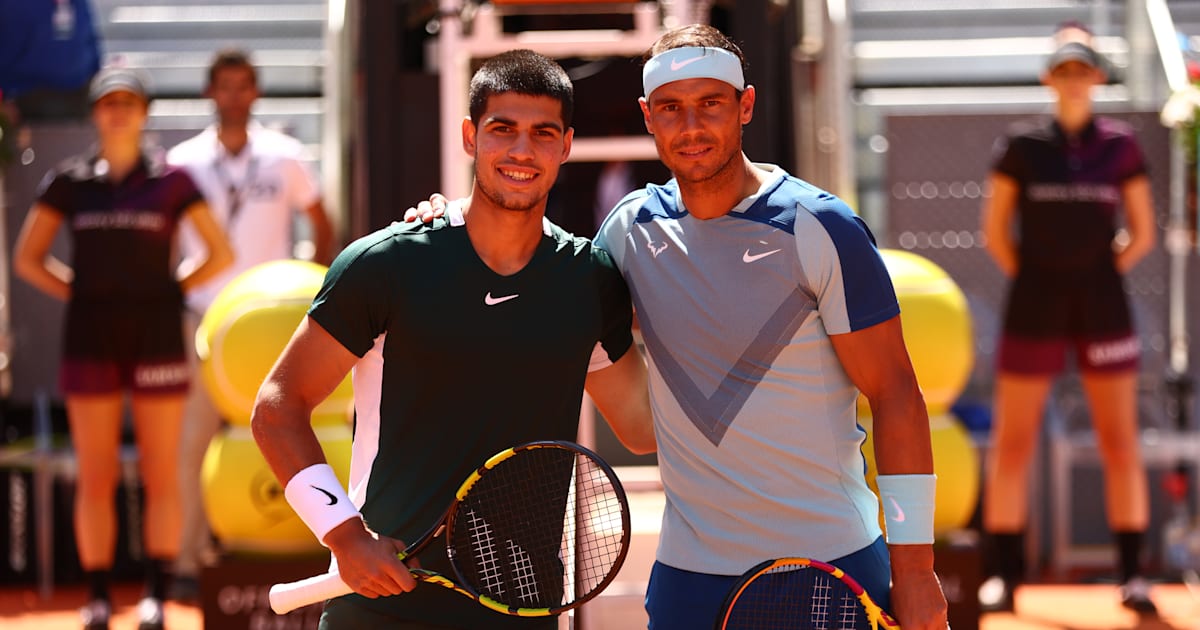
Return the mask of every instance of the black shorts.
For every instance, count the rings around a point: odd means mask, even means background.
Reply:
[[[185,355],[182,328],[182,307],[178,300],[168,299],[162,301],[124,302],[119,303],[74,300],[68,305],[64,333],[64,349],[60,370],[60,386],[64,394],[105,394],[123,391],[142,393],[187,393],[191,380],[190,369]]]
[[[1129,305],[1122,277],[1110,266],[1087,271],[1028,270],[1018,274],[1010,289],[997,361],[1000,371],[1030,374],[1055,374],[1065,369],[1067,350],[1073,349],[1078,366],[1084,371],[1122,371],[1136,369],[1141,347],[1133,329]]]

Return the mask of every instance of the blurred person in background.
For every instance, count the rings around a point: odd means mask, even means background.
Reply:
[[[88,581],[89,602],[80,612],[85,630],[106,630],[112,609],[108,583],[114,559],[117,523],[114,502],[120,470],[121,435],[126,393],[129,398],[144,497],[143,530],[146,565],[146,591],[138,606],[139,630],[163,628],[163,601],[172,564],[179,549],[180,501],[176,470],[183,406],[190,379],[182,334],[183,295],[212,278],[232,262],[233,254],[195,184],[184,170],[171,168],[142,147],[142,132],[148,118],[148,94],[142,77],[128,68],[104,68],[91,83],[92,120],[99,139],[95,149],[59,164],[47,176],[18,236],[13,258],[15,274],[43,292],[67,303],[60,377],[78,471],[75,496],[74,527],[78,555]],[[191,272],[177,278],[170,260],[178,223],[186,217],[197,227],[207,253]],[[56,235],[64,225],[71,235],[70,265],[49,253]]]
[[[1013,591],[1024,573],[1022,563],[1028,504],[1029,464],[1037,444],[1045,404],[1055,377],[1065,369],[1067,353],[1075,355],[1104,466],[1107,518],[1118,552],[1121,603],[1140,613],[1155,613],[1149,585],[1141,574],[1140,555],[1149,517],[1147,477],[1140,452],[1137,406],[1139,348],[1123,278],[1156,244],[1152,195],[1142,152],[1128,124],[1094,115],[1091,90],[1106,81],[1104,60],[1091,46],[1087,29],[1070,23],[1054,34],[1061,46],[1050,56],[1041,80],[1056,96],[1054,117],[1039,123],[1019,122],[998,144],[981,219],[989,253],[1011,282],[999,348],[994,395],[995,419],[983,501],[984,530],[989,540],[989,578],[978,593],[985,611],[1013,611]],[[1123,217],[1127,230],[1118,233],[1118,219]]]
[[[0,90],[4,95],[8,117],[25,120],[86,119],[89,113],[88,82],[100,68],[100,46],[93,22],[93,15],[88,0],[0,0]]]
[[[209,67],[205,95],[213,102],[216,121],[194,137],[179,144],[168,153],[168,163],[185,168],[209,202],[214,217],[227,236],[235,253],[235,264],[188,294],[185,333],[189,357],[195,360],[194,337],[202,316],[222,289],[239,274],[262,263],[295,257],[298,248],[293,239],[295,217],[305,217],[312,235],[306,257],[327,266],[332,256],[334,236],[314,177],[307,165],[305,148],[297,139],[265,127],[253,119],[252,109],[260,94],[257,70],[246,51],[232,49],[217,51]],[[211,561],[216,551],[203,507],[200,480],[202,462],[209,443],[221,426],[220,416],[202,383],[196,382],[189,393],[179,463],[180,481],[183,487],[183,540],[177,563],[174,597],[186,601],[196,597],[200,565]],[[198,231],[184,224],[181,241],[181,270],[185,272],[201,261],[206,250]]]

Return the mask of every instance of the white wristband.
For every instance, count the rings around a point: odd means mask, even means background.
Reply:
[[[287,482],[285,489],[285,498],[301,519],[323,545],[325,535],[335,527],[352,518],[362,518],[360,514],[350,500],[333,470],[327,463],[313,464],[297,473]]]
[[[934,516],[936,485],[936,476],[932,474],[909,474],[907,475],[879,475],[876,479],[884,511],[886,527],[885,535],[887,544],[932,544],[934,540]]]

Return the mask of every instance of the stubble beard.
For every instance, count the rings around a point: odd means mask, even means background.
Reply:
[[[515,212],[530,212],[537,206],[542,197],[527,199],[522,195],[508,195],[494,189],[481,178],[477,170],[475,176],[481,194],[493,205],[502,209]]]
[[[672,173],[678,182],[694,185],[705,185],[718,184],[727,177],[734,167],[734,163],[740,155],[740,151],[734,150],[729,153],[719,165],[714,168],[701,170],[691,169],[681,169],[671,168]]]

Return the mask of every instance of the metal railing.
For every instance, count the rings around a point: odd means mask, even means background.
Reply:
[[[1191,252],[1186,200],[1188,178],[1191,174],[1184,149],[1187,134],[1197,132],[1191,125],[1177,123],[1172,126],[1171,179],[1169,218],[1164,244],[1170,257],[1168,326],[1169,332],[1169,367],[1174,376],[1182,377],[1189,368],[1186,307],[1187,287],[1186,279],[1187,259]],[[1165,0],[1144,0],[1156,46],[1170,90],[1175,94],[1191,89],[1183,53],[1179,42],[1178,33]]]

